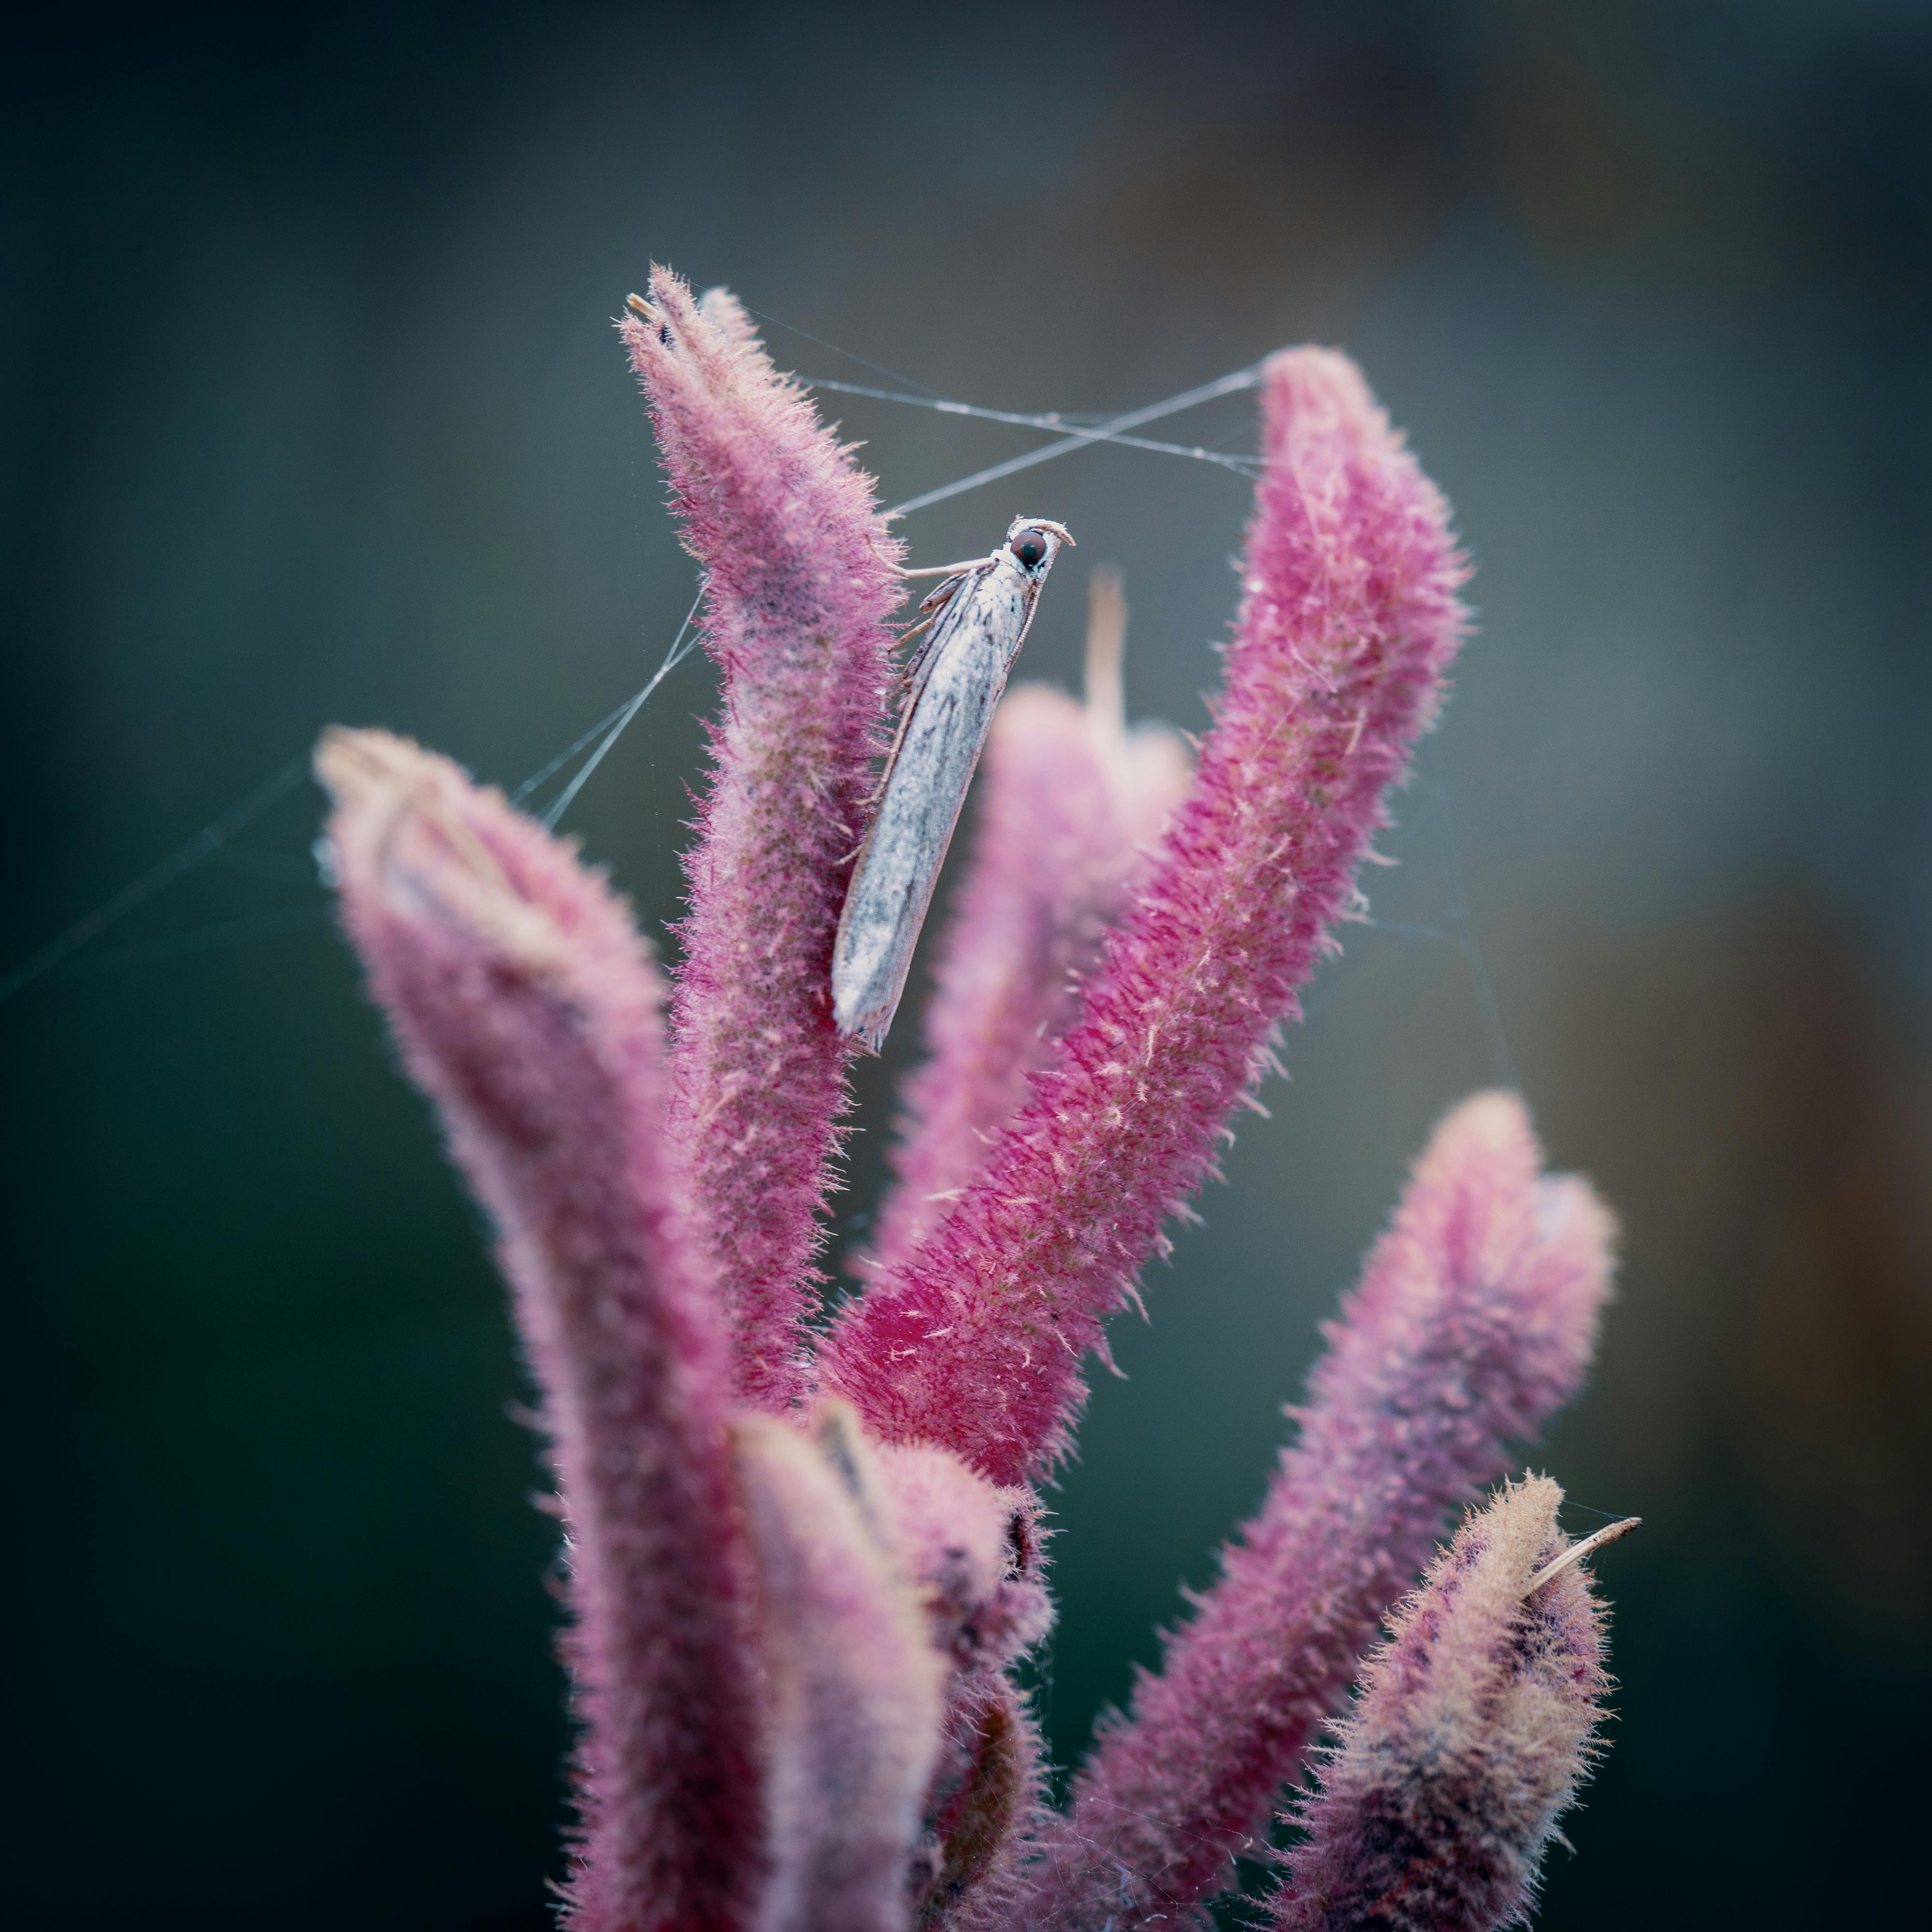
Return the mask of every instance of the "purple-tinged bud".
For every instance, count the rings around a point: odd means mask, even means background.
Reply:
[[[1064,1452],[1084,1390],[1082,1364],[1160,1239],[1160,1226],[1211,1173],[1226,1120],[1272,1064],[1271,1042],[1352,898],[1354,872],[1384,818],[1383,797],[1434,712],[1465,622],[1455,594],[1465,572],[1447,530],[1447,510],[1346,357],[1300,350],[1270,359],[1263,385],[1264,470],[1250,528],[1240,612],[1192,794],[1174,818],[1161,860],[1118,932],[1052,1068],[933,1234],[838,1320],[820,1354],[827,1384],[854,1400],[878,1434],[944,1443],[999,1482],[1020,1481]]]
[[[1562,1491],[1551,1480],[1533,1478],[1506,1487],[1467,1520],[1416,1594],[1391,1618],[1392,1637],[1366,1665],[1360,1696],[1324,1766],[1322,1786],[1294,1814],[1306,1836],[1286,1856],[1289,1878],[1273,1905],[1273,1932],[1489,1932],[1522,1921],[1532,1903],[1545,1849],[1600,1749],[1593,1737],[1609,1682],[1602,1667],[1604,1616],[1581,1565],[1566,1565],[1539,1582],[1537,1573],[1562,1556],[1568,1541],[1555,1521]]]
[[[1346,1692],[1378,1621],[1424,1564],[1449,1513],[1510,1467],[1510,1443],[1530,1438],[1581,1384],[1610,1281],[1612,1222],[1584,1182],[1546,1175],[1526,1112],[1513,1095],[1479,1094],[1453,1111],[1432,1136],[1393,1220],[1327,1334],[1328,1349],[1312,1372],[1298,1442],[1284,1451],[1261,1510],[1222,1554],[1222,1576],[1168,1642],[1162,1672],[1138,1680],[1131,1718],[1104,1727],[1075,1785],[1070,1821],[1052,1830],[1036,1879],[1036,1925],[1065,1928],[1135,1925],[1186,1912],[1228,1883],[1232,1858],[1262,1838],[1280,1792]]]

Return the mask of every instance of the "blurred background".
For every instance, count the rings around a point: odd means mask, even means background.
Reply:
[[[416,734],[514,784],[642,682],[692,596],[610,324],[652,259],[729,284],[806,373],[1011,409],[1126,408],[1220,375],[1287,341],[1346,346],[1456,504],[1481,616],[1456,691],[1354,932],[1292,1038],[1270,1118],[1119,1326],[1053,1498],[1060,1625],[1041,1671],[1054,1750],[1072,1760],[1258,1497],[1316,1325],[1373,1237],[1432,1120],[1471,1089],[1520,1081],[1553,1157],[1597,1180],[1628,1230],[1621,1299],[1586,1396],[1534,1454],[1587,1511],[1642,1514],[1601,1564],[1622,1682],[1612,1748],[1547,1888],[1552,1928],[1890,1922],[1920,1893],[1932,1715],[1932,14],[1910,0],[1280,0],[1181,8],[326,4],[242,17],[89,11],[4,64],[1,974],[283,770],[333,719]],[[538,1928],[564,1816],[552,1529],[512,1407],[526,1394],[475,1217],[358,993],[308,850],[320,800],[305,781],[203,864],[0,1004],[15,1418],[11,1751],[28,1790],[7,1809],[8,1917],[22,1926]],[[1125,565],[1136,712],[1196,728],[1232,602],[1246,486],[1210,464],[1111,448],[910,517],[919,561],[988,548],[1018,512],[1068,521],[1081,544],[1047,596],[1026,674],[1075,674],[1087,572]],[[710,699],[701,660],[666,683],[572,808],[652,931],[678,904],[676,852]],[[890,502],[1040,440],[1037,433],[830,397]],[[878,1189],[891,1076],[868,1068],[848,1222]],[[1251,398],[1174,420],[1172,434],[1254,448]]]

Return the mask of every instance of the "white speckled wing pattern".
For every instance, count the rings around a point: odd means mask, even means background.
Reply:
[[[913,681],[898,744],[884,776],[878,808],[857,857],[836,940],[831,974],[835,1018],[841,1032],[878,1051],[894,1017],[939,873],[1010,672],[1031,621],[1038,596],[1065,535],[1058,525],[1023,518],[1013,523],[1003,544],[963,578],[940,613]],[[1016,554],[1016,544],[1030,536],[1041,540],[1044,554],[1030,567]]]

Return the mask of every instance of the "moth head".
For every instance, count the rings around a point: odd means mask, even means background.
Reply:
[[[1024,518],[1016,519],[1007,532],[1006,550],[1036,582],[1044,579],[1061,544],[1072,546],[1074,540],[1064,525],[1050,520]]]

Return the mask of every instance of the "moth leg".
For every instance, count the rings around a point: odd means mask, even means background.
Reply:
[[[959,571],[949,577],[927,594],[918,607],[921,612],[936,614],[958,593],[974,573],[969,571]]]
[[[907,644],[929,629],[940,614],[935,611],[899,633],[895,641],[894,648]],[[916,666],[923,650],[908,662],[908,676],[910,667]]]
[[[869,813],[875,812],[884,795],[904,739],[914,710],[917,693],[916,688],[909,688],[901,708],[894,740],[874,788],[861,803],[860,810]],[[914,685],[914,674],[909,671],[904,680],[909,687]]]
[[[862,811],[875,811],[886,789],[925,682],[934,637],[929,634],[901,674],[900,682],[904,692],[894,738],[874,789],[861,803]],[[937,591],[928,602],[938,601],[941,605],[909,635],[916,635],[918,630],[928,630],[945,613],[943,606],[958,586],[940,586],[946,592],[946,599],[940,599]]]
[[[905,644],[927,632],[946,614],[946,608],[975,575],[986,566],[983,559],[976,566],[958,572],[930,591],[919,607],[923,618],[898,635],[898,644]],[[902,675],[908,684],[918,677],[934,640],[930,636],[907,662]]]
[[[956,577],[941,584],[926,596],[919,608],[923,614],[920,620],[898,634],[893,648],[904,645],[930,630],[964,581],[964,577]],[[908,680],[916,674],[931,640],[907,662],[904,674]]]

